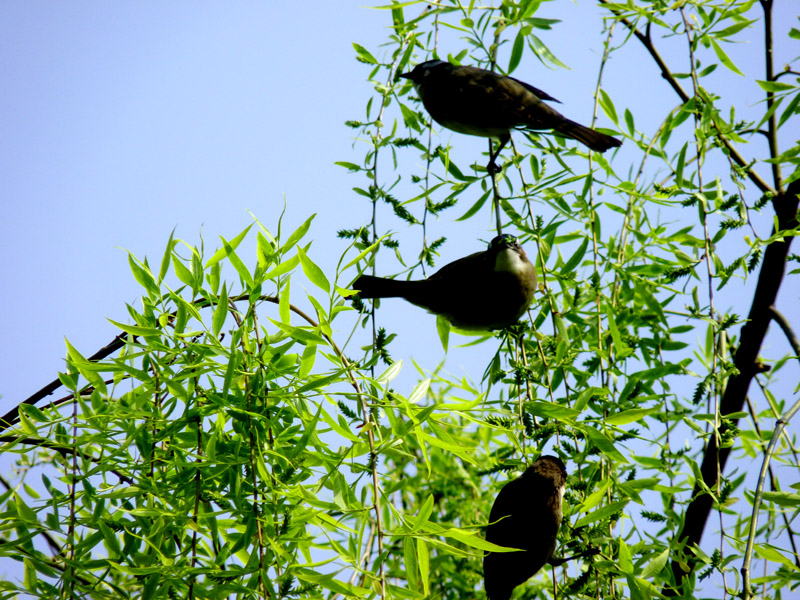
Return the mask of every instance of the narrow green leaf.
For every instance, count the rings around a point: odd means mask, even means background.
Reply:
[[[158,285],[162,282],[168,271],[173,249],[177,241],[173,241],[174,231],[174,227],[170,234],[170,236],[166,248],[165,252],[162,258],[158,279]]]
[[[644,417],[659,412],[660,408],[658,407],[650,407],[652,408],[640,409],[632,409],[620,412],[610,416],[606,417],[605,421],[607,424],[616,426],[625,425],[640,420]]]
[[[264,275],[265,279],[275,279],[291,271],[296,268],[300,261],[299,257],[296,255],[291,258],[283,262]]]
[[[246,266],[235,251],[235,248],[221,236],[220,237],[223,242],[224,250],[229,261],[249,289],[253,288],[255,284],[251,274]]]
[[[630,550],[624,540],[620,539],[619,541],[618,560],[618,564],[620,571],[631,576],[633,573],[633,563]]]
[[[547,61],[557,66],[567,70],[570,68],[560,61],[538,37],[532,34],[528,35],[528,41],[532,49],[537,56],[544,61]]]
[[[378,64],[378,62],[372,55],[369,51],[359,44],[353,43],[353,47],[357,53],[360,58],[365,62],[372,64]]]
[[[218,249],[206,263],[205,267],[207,268],[216,265],[222,259],[228,255],[225,247]],[[235,250],[248,233],[252,225],[251,225],[227,243],[230,248]]]
[[[761,88],[768,92],[776,92],[787,91],[796,89],[796,85],[778,81],[773,81],[755,80]]]
[[[287,324],[291,323],[290,293],[291,279],[290,278],[286,280],[279,297],[279,315],[283,323]]]
[[[433,510],[434,504],[434,499],[432,494],[429,494],[422,506],[411,528],[411,532],[416,532],[421,526],[427,522]]]
[[[305,236],[309,229],[313,220],[316,216],[316,213],[310,216],[307,220],[290,235],[286,242],[280,249],[279,253],[284,254],[290,250],[295,245]]]
[[[720,61],[729,69],[738,75],[745,76],[736,66],[731,60],[720,46],[713,38],[709,38],[715,52]]]
[[[398,360],[393,363],[382,373],[376,378],[376,382],[381,385],[388,383],[395,378],[399,374],[402,369],[403,365],[403,360]]]
[[[147,291],[147,295],[154,300],[160,298],[160,290],[156,283],[153,275],[145,265],[140,265],[130,252],[128,258],[130,268],[136,281]]]
[[[443,316],[437,315],[436,325],[439,338],[445,353],[446,354],[448,350],[448,346],[450,327],[450,323]]]
[[[298,246],[298,255],[303,270],[306,276],[312,283],[323,290],[327,293],[330,293],[330,284],[324,273],[306,254],[302,247]]]
[[[669,548],[667,548],[648,563],[643,569],[640,576],[645,579],[651,579],[660,573],[666,565],[669,557]]]
[[[430,580],[429,576],[430,560],[429,550],[425,539],[418,537],[417,539],[417,548],[418,564],[423,586],[423,590],[426,597],[430,595]]]
[[[517,34],[514,41],[509,62],[507,71],[509,75],[518,67],[523,53],[525,41],[529,28],[523,27]]]
[[[574,527],[582,527],[587,525],[613,516],[621,512],[628,503],[627,501],[617,501],[603,507],[584,516],[575,523]]]
[[[614,123],[618,125],[618,117],[613,102],[608,94],[601,87],[600,94],[599,103],[601,107],[606,114]]]
[[[560,270],[561,273],[569,273],[578,267],[588,247],[589,239],[584,237],[584,240],[576,251],[564,265]]]
[[[486,202],[492,192],[493,191],[489,190],[482,194],[479,198],[462,216],[456,219],[456,221],[463,221],[468,219],[478,212]]]
[[[454,539],[466,545],[483,551],[500,552],[513,552],[520,551],[520,549],[510,548],[497,545],[486,541],[482,538],[473,533],[468,532],[461,529],[453,528],[443,530],[442,535],[448,538]]]
[[[416,539],[412,536],[406,536],[403,540],[404,562],[409,589],[414,592],[419,588],[418,567],[419,559],[418,561]]]
[[[218,299],[212,318],[212,330],[215,337],[219,337],[220,332],[227,316],[228,312],[228,302],[227,285],[223,283],[222,291]]]
[[[595,429],[590,424],[581,428],[581,429],[594,445],[596,445],[599,450],[613,460],[619,462],[626,464],[628,463],[627,459],[621,454],[612,441],[601,432]]]
[[[787,492],[765,491],[763,494],[764,501],[770,502],[785,507],[800,507],[800,495]]]
[[[193,272],[183,264],[176,254],[172,254],[172,262],[176,275],[181,282],[195,289],[195,280]]]
[[[298,379],[303,380],[310,374],[315,362],[317,348],[317,344],[307,344],[303,351],[297,375]]]

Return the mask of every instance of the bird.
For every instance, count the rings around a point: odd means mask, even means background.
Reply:
[[[560,102],[547,93],[529,84],[514,78],[476,67],[465,65],[458,66],[443,60],[430,60],[418,64],[409,72],[398,75],[411,81],[423,105],[437,123],[454,131],[465,134],[499,139],[501,145],[490,155],[489,170],[496,172],[497,168],[494,161],[510,138],[510,130],[519,128],[536,130],[551,129],[565,137],[575,139],[595,151],[602,152],[621,145],[622,141],[568,119],[544,101]]]
[[[536,271],[516,237],[509,234],[501,234],[492,239],[487,250],[466,256],[446,265],[425,280],[398,280],[362,274],[352,285],[362,299],[398,297],[447,319],[452,326],[466,331],[477,331],[501,329],[514,323],[527,311],[537,287]]]
[[[547,455],[539,458],[518,478],[504,485],[493,504],[486,533],[486,541],[501,546],[519,549],[523,552],[486,552],[484,556],[484,573],[486,594],[489,600],[509,600],[515,587],[525,582],[552,559],[557,535],[562,519],[562,503],[567,475],[565,465],[558,457]]]

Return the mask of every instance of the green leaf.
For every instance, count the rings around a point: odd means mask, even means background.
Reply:
[[[588,238],[584,238],[583,242],[569,260],[564,265],[560,270],[561,273],[569,273],[578,267],[588,247],[589,240]]]
[[[280,247],[279,253],[284,254],[297,244],[306,234],[308,231],[314,218],[316,217],[316,213],[310,216],[306,221],[291,234],[284,245]]]
[[[617,501],[609,504],[584,516],[575,523],[574,527],[582,527],[598,521],[600,521],[621,513],[624,508],[628,503],[627,501]]]
[[[543,402],[525,402],[525,410],[533,415],[545,418],[549,418],[561,420],[573,420],[579,415],[579,411],[569,407],[555,403]]]
[[[449,321],[440,315],[437,315],[436,325],[439,338],[445,353],[447,353],[448,349],[449,334],[450,330],[450,325]]]
[[[399,374],[402,369],[403,365],[403,360],[398,360],[393,363],[382,373],[376,378],[376,383],[383,385],[388,383],[394,379]]]
[[[217,304],[212,317],[212,330],[215,337],[219,337],[220,332],[227,316],[228,312],[228,296],[226,287],[226,284],[223,284],[222,291],[218,299]]]
[[[215,265],[220,261],[227,256],[227,251],[225,246],[222,248],[218,249],[206,263],[205,267],[208,268]],[[235,250],[248,233],[252,225],[250,225],[238,235],[227,243],[231,250]]]
[[[660,407],[652,407],[645,409],[632,409],[614,414],[605,419],[606,424],[617,426],[628,424],[640,420],[645,417],[660,411]]]
[[[432,494],[429,494],[420,510],[414,523],[411,528],[411,532],[416,532],[422,525],[426,523],[433,510],[434,504],[434,499]]]
[[[620,539],[619,541],[618,560],[618,565],[621,572],[629,575],[633,575],[633,563],[630,550],[624,540]]]
[[[720,61],[729,69],[738,75],[745,76],[735,65],[723,50],[720,46],[713,38],[709,38],[715,52]]]
[[[660,573],[666,565],[669,557],[669,548],[667,548],[648,563],[641,572],[641,577],[645,579],[651,579]]]
[[[222,240],[225,253],[229,261],[249,289],[252,289],[255,285],[254,281],[251,274],[245,264],[238,256],[233,245],[220,236],[221,240]]]
[[[173,240],[174,232],[174,227],[170,234],[170,236],[166,248],[165,252],[162,258],[161,265],[159,272],[158,281],[159,285],[162,282],[168,271],[173,249],[177,242]]]
[[[416,539],[412,536],[406,536],[403,540],[404,561],[407,579],[410,590],[416,590],[419,588],[418,569],[418,562]]]
[[[462,216],[456,219],[456,221],[463,221],[468,219],[478,212],[482,207],[493,191],[489,190],[482,194],[479,198]]]
[[[264,275],[265,279],[275,279],[291,271],[296,268],[300,261],[299,256],[296,255],[291,258],[281,263],[269,272]]]
[[[302,268],[305,274],[312,283],[323,290],[327,293],[330,293],[330,284],[324,273],[306,254],[302,247],[298,247],[297,251]]]
[[[780,506],[795,508],[800,507],[800,495],[788,492],[766,491],[763,494],[764,501],[774,503]]]
[[[795,85],[778,81],[773,81],[755,80],[761,88],[768,92],[777,92],[788,91],[796,89],[798,87]]]
[[[287,279],[279,295],[279,313],[282,323],[291,324],[291,314],[290,297],[291,279]]]
[[[172,254],[172,261],[177,278],[183,283],[190,286],[194,290],[195,288],[195,278],[193,272],[183,264],[176,254]]]
[[[598,100],[601,107],[606,114],[614,123],[618,125],[618,117],[613,102],[608,94],[601,87],[600,92],[600,97]]]
[[[624,112],[624,119],[630,135],[634,137],[635,133],[634,118],[630,110],[627,107]]]
[[[517,68],[521,60],[524,48],[526,37],[529,32],[530,28],[524,27],[523,26],[517,34],[514,41],[509,62],[507,71],[509,75]]]
[[[500,552],[515,552],[521,549],[510,548],[497,545],[486,541],[482,538],[472,533],[456,528],[451,528],[443,531],[442,536],[449,538],[454,539],[466,545],[483,551]]]
[[[378,61],[373,57],[371,53],[362,46],[353,42],[353,47],[358,55],[364,62],[372,64],[378,64]]]
[[[626,464],[628,463],[627,459],[619,452],[613,442],[609,439],[601,432],[595,429],[590,425],[581,428],[581,429],[594,445],[595,444],[601,452],[605,454],[614,461],[620,462]]]
[[[561,68],[569,70],[569,67],[560,61],[538,37],[532,34],[528,35],[528,41],[532,49],[537,56],[538,57],[545,62],[549,62]]]
[[[160,296],[160,290],[156,283],[153,275],[148,268],[143,263],[141,266],[130,252],[128,258],[130,268],[136,281],[146,290],[149,297],[154,300],[158,299]]]
[[[418,537],[417,539],[417,553],[419,570],[423,585],[423,589],[425,596],[430,596],[430,580],[429,576],[430,564],[430,558],[429,551],[425,539]]]

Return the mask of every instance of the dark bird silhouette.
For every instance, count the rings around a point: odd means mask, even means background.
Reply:
[[[497,169],[494,160],[509,140],[511,130],[516,128],[537,130],[551,129],[565,137],[575,139],[595,151],[602,152],[621,145],[621,141],[566,118],[543,101],[559,102],[555,98],[525,82],[473,66],[457,66],[442,60],[431,60],[419,64],[410,72],[399,75],[411,81],[426,109],[437,123],[456,132],[477,136],[497,138],[501,141],[498,148],[490,157],[490,171]]]
[[[405,281],[362,275],[352,285],[363,299],[398,297],[446,318],[454,327],[466,330],[482,330],[499,329],[515,323],[528,309],[537,286],[535,269],[516,238],[508,233],[496,237],[491,241],[487,250],[464,257],[448,264],[424,280]]]
[[[485,540],[500,546],[520,549],[525,551],[504,553],[487,552],[484,557],[485,589],[489,600],[509,600],[515,587],[525,582],[551,560],[562,518],[562,503],[567,475],[564,463],[557,456],[541,456],[518,478],[508,483],[499,493],[492,507]]]

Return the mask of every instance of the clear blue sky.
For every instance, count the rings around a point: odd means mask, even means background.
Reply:
[[[286,201],[286,226],[297,226],[313,212],[320,213],[311,232],[313,257],[330,273],[346,244],[335,237],[336,230],[369,222],[368,205],[350,189],[365,182],[334,165],[334,161],[361,161],[363,147],[352,148],[354,132],[343,121],[362,118],[372,87],[365,81],[369,68],[354,60],[353,41],[378,54],[387,36],[388,12],[366,9],[361,2],[138,2],[132,3],[86,2],[0,2],[0,279],[4,282],[0,313],[0,409],[3,413],[54,378],[63,365],[64,337],[88,356],[118,333],[105,318],[128,321],[124,303],[136,304],[141,291],[128,270],[125,248],[158,264],[170,233],[197,244],[201,230],[210,251],[217,247],[219,234],[230,238],[252,222],[248,209],[273,231]],[[539,35],[571,69],[549,71],[535,61],[526,61],[515,74],[561,99],[565,115],[589,123],[602,39],[593,3],[545,2],[539,15],[562,19],[566,24]],[[637,44],[630,44],[606,71],[606,87],[621,111],[629,105],[642,129],[652,134],[657,124],[649,110],[656,102],[675,107],[678,102]],[[404,359],[410,372],[412,355],[430,369],[442,358],[433,317],[398,301],[384,304],[383,323],[401,334],[392,356]],[[492,237],[488,219],[455,226],[448,220],[465,212],[466,206],[435,224],[431,237],[450,237],[441,264],[482,247],[478,239]],[[449,351],[448,368],[479,381],[494,343],[479,349]],[[485,148],[485,141],[443,132],[441,140],[456,143],[466,165]],[[725,48],[748,73],[761,73],[761,53],[748,46]],[[796,22],[796,4],[779,0],[776,4],[777,39]],[[753,279],[737,294],[729,294],[721,305],[746,315]],[[745,90],[737,88],[738,112],[745,113],[762,99],[750,79]],[[736,87],[746,83],[721,68],[716,76]],[[684,48],[682,39],[659,41],[665,51]],[[776,67],[797,54],[795,50],[777,53]],[[784,298],[797,298],[797,290],[783,290]],[[797,324],[797,304],[788,314]],[[629,142],[621,151],[636,152]]]

